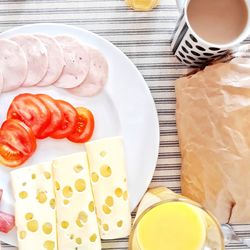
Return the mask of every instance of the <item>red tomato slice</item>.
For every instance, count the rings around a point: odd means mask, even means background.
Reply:
[[[76,110],[72,105],[65,101],[61,100],[56,100],[56,103],[60,109],[63,115],[63,118],[61,123],[59,127],[55,132],[51,134],[51,137],[57,139],[65,138],[75,130],[77,121],[77,114]]]
[[[45,138],[49,136],[59,128],[62,122],[63,117],[63,113],[62,112],[56,103],[56,101],[52,98],[49,96],[45,94],[39,94],[37,95],[36,95],[46,106],[49,110],[51,114],[51,118],[50,122],[44,130],[40,133],[39,138],[40,139]]]
[[[9,108],[7,116],[8,119],[17,119],[23,122],[29,127],[30,127],[37,138],[40,138],[40,135],[42,131],[46,128],[50,121],[51,117],[50,111],[49,110],[46,106],[40,99],[35,96],[31,94],[21,94],[17,96],[16,96],[12,102]]]
[[[25,154],[30,154],[34,152],[36,148],[36,139],[33,132],[27,125],[22,122],[18,120],[12,119],[7,119],[2,125],[0,133],[2,130],[4,135],[0,138],[0,142],[4,142],[5,141],[9,143],[18,150]]]
[[[0,162],[5,165],[11,167],[15,167],[21,165],[25,161],[32,155],[36,148],[36,139],[31,129],[23,123],[21,121],[13,119],[8,119],[10,120],[5,121],[2,126],[0,132]]]
[[[83,107],[80,107],[76,108],[78,115],[78,119],[76,128],[74,132],[72,133],[67,137],[70,141],[78,143],[83,143],[89,140],[91,137],[93,133],[94,129],[94,117],[91,111]]]

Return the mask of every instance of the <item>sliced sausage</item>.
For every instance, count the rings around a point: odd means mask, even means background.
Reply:
[[[0,71],[0,94],[2,92],[3,88],[3,75]],[[0,196],[1,194],[1,188],[0,190]],[[1,195],[0,198],[1,200]],[[0,248],[0,250],[1,250],[1,249]]]
[[[87,75],[89,70],[90,60],[88,49],[88,48],[75,39],[69,36],[65,35],[59,35],[61,36],[56,36],[55,38],[61,46],[63,50],[65,63],[65,66],[63,70],[61,75],[54,84],[56,87],[67,88],[71,88],[75,87],[79,85],[83,82]]]
[[[52,84],[58,79],[62,72],[64,65],[65,65],[63,53],[62,49],[56,40],[52,37],[42,34],[36,34],[35,37],[37,37],[43,43],[47,50],[48,56],[48,69],[46,74],[43,78],[37,85],[38,86],[47,86]]]
[[[27,59],[28,66],[28,70],[26,78],[22,86],[26,87],[35,85],[39,82],[40,82],[47,72],[48,68],[48,62],[47,49],[39,39],[31,35],[25,35],[19,35],[11,38],[11,40],[15,42],[19,45],[20,45],[24,52]]]
[[[101,91],[107,81],[108,77],[108,64],[101,52],[93,48],[89,48],[90,58],[90,68],[87,76],[83,83],[77,87],[68,90],[72,93],[79,96],[91,96],[95,95]]]
[[[26,77],[27,73],[27,61],[24,52],[18,44],[8,39],[0,39],[0,69],[2,73],[3,82],[2,83],[2,90],[6,92],[17,88],[21,86],[23,83]]]

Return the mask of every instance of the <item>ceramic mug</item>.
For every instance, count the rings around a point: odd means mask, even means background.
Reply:
[[[177,23],[173,36],[171,43],[171,48],[175,56],[184,64],[188,66],[198,67],[202,66],[212,60],[220,57],[228,53],[228,51],[243,41],[249,35],[250,27],[250,18],[248,18],[245,28],[237,38],[231,42],[226,44],[215,44],[206,41],[197,35],[192,28],[187,17],[187,9],[188,5],[191,0],[177,0],[177,6],[179,10],[182,13]],[[246,3],[248,13],[250,13],[250,1],[245,1]]]

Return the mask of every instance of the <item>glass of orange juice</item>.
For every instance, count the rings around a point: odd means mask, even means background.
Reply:
[[[135,10],[140,11],[148,11],[156,7],[158,4],[160,0],[125,0],[125,1],[127,5]]]
[[[137,215],[129,241],[129,250],[224,250],[224,244],[223,235],[220,226],[214,216],[212,215],[198,204],[186,198],[171,192],[168,198],[161,199],[161,201],[156,202],[156,198],[153,203],[151,198],[150,202],[154,204],[151,205],[138,216]],[[149,205],[149,200],[147,202]]]

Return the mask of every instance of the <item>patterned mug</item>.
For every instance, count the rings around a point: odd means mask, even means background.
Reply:
[[[196,34],[192,28],[189,22],[187,15],[187,10],[188,4],[193,0],[177,0],[177,4],[178,8],[182,13],[177,23],[173,36],[171,43],[171,48],[175,56],[184,64],[188,66],[196,67],[200,67],[215,59],[219,58],[228,53],[228,51],[243,41],[249,35],[250,25],[250,18],[248,18],[244,29],[241,33],[236,39],[229,43],[225,44],[215,44],[206,41]],[[245,1],[248,13],[250,13],[250,1],[247,0]]]

